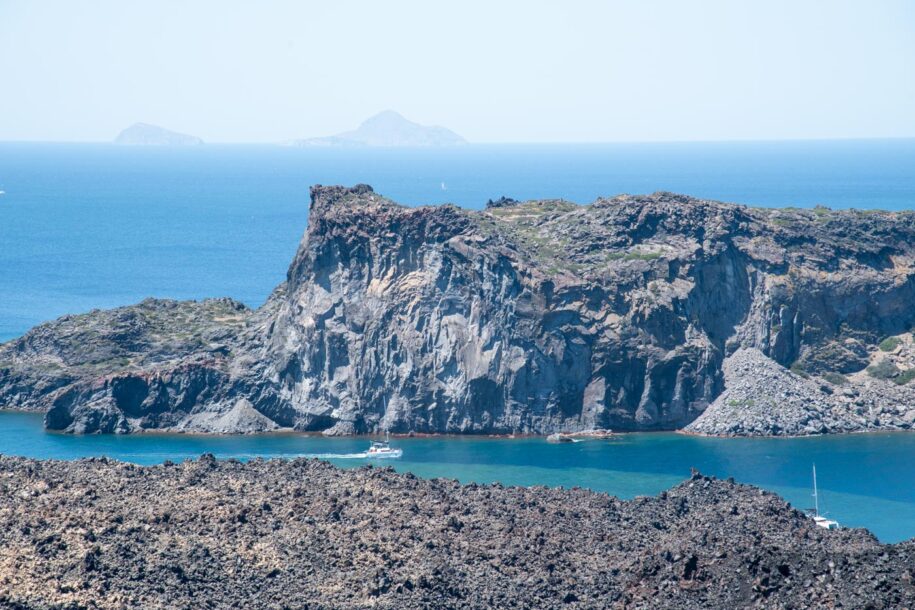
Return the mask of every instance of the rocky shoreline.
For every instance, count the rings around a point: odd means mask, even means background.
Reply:
[[[479,211],[450,206],[403,207],[364,186],[312,188],[307,231],[282,283],[257,311],[228,299],[187,302],[150,299],[134,306],[63,317],[0,346],[0,403],[2,407],[46,412],[46,427],[70,433],[133,433],[143,431],[253,433],[291,429],[333,435],[391,433],[535,435],[602,429],[621,431],[683,430],[698,434],[759,436],[912,429],[915,424],[915,213],[845,210],[757,209],[663,192],[602,198],[587,206],[560,200],[518,201],[503,197]]]
[[[824,531],[777,496],[751,487],[696,475],[659,496],[625,501],[580,489],[521,488],[427,480],[370,467],[346,471],[316,460],[222,462],[205,455],[198,460],[143,468],[102,458],[65,462],[0,457],[0,607],[37,609],[210,608],[657,608],[815,607],[898,608],[915,606],[915,541],[884,546],[865,530]]]

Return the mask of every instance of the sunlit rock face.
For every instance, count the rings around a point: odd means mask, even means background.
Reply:
[[[48,409],[48,427],[73,431],[132,431],[149,428],[245,433],[285,427],[339,434],[379,431],[459,433],[540,433],[597,428],[628,430],[677,429],[697,420],[725,389],[724,360],[741,348],[753,348],[778,367],[790,367],[815,379],[833,373],[862,376],[885,336],[904,334],[915,322],[914,218],[912,214],[755,209],[668,193],[600,199],[586,207],[559,200],[520,202],[503,198],[476,212],[449,206],[405,208],[361,186],[313,188],[308,228],[284,282],[258,311],[245,311],[218,340],[183,346],[165,360],[47,379],[30,407]],[[13,363],[0,376],[0,393],[31,384],[13,342],[1,348],[0,359]],[[728,433],[719,408],[714,433]],[[221,329],[227,322],[211,314],[209,325]],[[743,410],[738,404],[726,415],[739,421]],[[167,331],[182,337],[185,320]],[[892,426],[906,426],[902,416]]]

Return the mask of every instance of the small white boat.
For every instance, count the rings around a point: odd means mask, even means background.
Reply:
[[[816,526],[829,530],[836,530],[840,528],[839,522],[827,518],[819,514],[819,502],[817,486],[816,469],[814,463],[813,468],[813,496],[815,501],[815,505],[812,516]]]
[[[574,438],[567,434],[561,433],[552,433],[545,438],[548,443],[569,443],[578,442]]]
[[[389,440],[386,437],[386,441],[373,441],[365,454],[366,458],[379,459],[392,459],[401,458],[403,451],[400,449],[391,448]]]
[[[814,519],[815,524],[819,527],[830,530],[834,530],[839,529],[839,525],[837,521],[828,519],[822,516],[815,516]]]
[[[592,440],[616,440],[618,437],[610,429],[593,429],[576,432],[559,432],[548,435],[546,441],[552,443],[574,443]]]

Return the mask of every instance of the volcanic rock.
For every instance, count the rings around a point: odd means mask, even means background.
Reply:
[[[883,545],[865,530],[825,531],[774,494],[697,474],[660,496],[625,501],[590,491],[460,484],[447,480],[423,480],[388,469],[343,470],[316,460],[221,462],[206,456],[194,461],[145,468],[104,459],[59,462],[0,457],[0,607],[37,609],[312,608],[838,608],[911,608],[915,603],[915,543]]]
[[[915,415],[907,384],[915,375],[915,355],[908,332],[915,322],[915,213],[750,208],[669,193],[600,199],[587,207],[560,200],[517,202],[505,198],[479,212],[448,206],[408,208],[380,196],[365,184],[352,188],[314,186],[308,228],[283,283],[257,312],[237,311],[226,329],[221,316],[204,315],[199,329],[217,328],[219,339],[200,346],[179,345],[165,357],[144,358],[144,344],[107,336],[104,349],[130,351],[130,364],[107,358],[100,369],[84,368],[94,358],[94,338],[82,355],[79,341],[55,339],[60,322],[40,327],[47,340],[35,342],[34,332],[0,347],[0,395],[9,408],[48,409],[47,427],[74,432],[164,430],[252,432],[279,428],[332,433],[400,432],[497,434],[681,429],[695,421],[729,389],[734,389],[695,430],[718,434],[796,434],[910,427]],[[791,368],[790,385],[809,389],[803,374],[824,388],[801,414],[795,413],[798,400],[764,400],[759,380]],[[728,377],[724,359],[743,350],[759,355],[761,366],[735,366]],[[169,323],[166,336],[182,337],[187,320]],[[40,367],[64,361],[66,375]],[[875,366],[876,359],[892,359],[891,366]]]

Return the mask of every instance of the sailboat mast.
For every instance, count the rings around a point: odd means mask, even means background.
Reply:
[[[816,471],[815,464],[813,464],[813,482],[814,490],[813,495],[815,502],[815,515],[819,517],[818,502],[818,495],[817,488]]]

